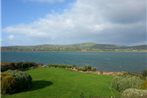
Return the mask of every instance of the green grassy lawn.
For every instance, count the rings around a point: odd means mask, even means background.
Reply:
[[[89,96],[111,96],[118,95],[119,93],[111,88],[111,81],[113,77],[111,76],[97,75],[93,74],[89,74],[71,71],[69,70],[57,68],[35,68],[37,69],[33,69],[26,71],[32,76],[33,80],[33,86],[30,90],[14,94],[10,95],[5,95],[1,97],[4,98],[80,98],[80,96],[82,93],[87,97],[85,98],[89,98]]]

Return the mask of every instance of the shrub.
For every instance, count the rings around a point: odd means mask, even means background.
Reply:
[[[10,70],[8,71],[7,71],[3,73],[1,73],[5,75],[2,75],[1,80],[4,86],[3,87],[4,93],[3,94],[7,93],[11,93],[18,92],[25,90],[31,87],[32,81],[32,80],[31,76],[24,72],[20,71],[12,70],[14,71]],[[6,85],[7,81],[11,81],[9,80],[13,81],[11,83]],[[6,76],[8,73],[9,78],[6,78]],[[4,88],[5,87],[7,88]]]
[[[85,65],[80,69],[83,71],[96,71],[96,68],[93,67],[89,65]]]
[[[147,90],[143,90],[131,88],[128,89],[125,90],[125,92],[124,90],[121,96],[121,98],[147,98]]]
[[[15,78],[16,83],[15,84],[16,89],[15,87],[16,91],[18,91],[23,90],[29,88],[31,85],[32,80],[31,76],[24,72],[15,70],[13,71],[10,70],[6,72],[10,74]]]
[[[142,85],[141,88],[143,89],[147,89],[147,80],[145,80]]]
[[[142,74],[143,77],[147,77],[147,69],[143,71]]]
[[[15,69],[20,70],[27,70],[28,68],[35,67],[39,66],[40,65],[32,62],[14,62],[16,63],[13,62],[11,63],[1,63],[1,70],[2,72],[8,70],[17,70]]]
[[[96,68],[94,67],[92,67],[91,71],[96,71]]]
[[[133,76],[118,76],[114,77],[114,79],[112,81],[112,88],[113,88],[119,91],[122,91],[128,88],[141,88],[141,84],[143,83],[143,79],[142,81],[139,77]]]
[[[12,75],[5,73],[1,73],[1,93],[4,94],[5,94],[11,91],[12,92],[11,86],[12,87],[14,85],[15,81],[14,77]]]
[[[89,65],[86,65],[82,67],[78,67],[74,65],[63,65],[55,64],[52,64],[48,65],[48,67],[61,68],[74,68],[78,70],[79,71],[96,71],[96,68]]]
[[[48,67],[61,68],[73,68],[75,66],[69,65],[65,65],[55,64],[51,64],[49,65],[48,66]]]

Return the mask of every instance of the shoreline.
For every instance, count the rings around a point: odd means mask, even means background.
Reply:
[[[81,71],[75,68],[65,68],[68,69],[72,71],[84,73],[90,74],[103,75],[107,75],[114,76],[119,75],[123,75],[127,72],[121,72],[107,71],[98,71],[100,70],[92,71]]]
[[[2,70],[3,69],[11,70],[11,66],[12,68],[14,64],[16,68],[16,64],[18,67],[20,63],[21,65],[24,64],[26,65],[26,63],[28,67],[30,63],[31,64],[34,64],[34,66],[35,69],[35,66],[39,68],[59,68],[66,69],[71,71],[85,73],[90,74],[105,75],[113,75],[111,76],[118,75],[122,75],[126,73],[127,72],[116,71],[118,72],[112,71],[102,71],[98,70],[94,67],[90,66],[84,66],[88,68],[86,70],[82,69],[85,67],[83,66],[84,67],[79,66],[79,67],[72,65],[58,65],[54,64],[56,65],[52,64],[47,65],[31,62],[0,62],[0,66]],[[17,70],[19,70],[19,68],[14,69]],[[30,68],[34,67],[33,66],[31,67]],[[14,70],[13,68],[12,70]]]
[[[50,68],[48,67],[61,68],[67,69],[73,71],[85,73],[95,74],[102,75],[122,75],[128,73],[139,73],[143,71],[144,70],[140,71],[135,71],[131,72],[133,71],[129,71],[119,70],[121,71],[117,70],[119,71],[115,70],[102,70],[96,69],[96,67],[88,65],[82,66],[73,65],[67,64],[46,64],[31,62],[22,62],[24,61],[20,62],[2,62],[1,60],[0,64],[1,68],[4,67],[5,67],[11,64],[12,63],[18,64],[19,63],[31,63],[35,64],[39,67],[45,67],[43,68],[47,67]],[[90,69],[86,69],[86,70],[82,68],[86,67],[88,67],[86,68],[90,67]]]
[[[1,52],[35,52],[33,53],[37,52],[35,53],[40,52],[84,52],[82,53],[86,52],[84,53],[89,52],[117,52],[115,53],[120,52],[131,52],[134,53],[132,52],[136,53],[138,52],[141,53],[139,52],[147,53],[147,50],[139,50],[141,51],[136,50],[132,51],[134,50],[130,50],[126,51],[128,50],[116,51],[2,51],[1,49]]]

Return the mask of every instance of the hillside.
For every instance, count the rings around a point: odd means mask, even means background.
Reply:
[[[80,97],[82,93],[87,98],[90,96],[96,97],[94,96],[105,97],[115,96],[119,95],[119,92],[111,88],[111,83],[113,76],[98,75],[94,74],[89,74],[77,72],[59,68],[35,68],[37,69],[33,69],[26,71],[32,76],[33,80],[33,87],[28,91],[18,93],[10,95],[5,95],[1,97],[4,98],[82,98],[84,97]]]
[[[132,51],[130,50],[142,51],[146,51],[147,49],[147,45],[130,46],[121,46],[109,44],[104,44],[88,43],[81,43],[79,44],[63,45],[53,45],[49,44],[43,45],[27,46],[12,46],[2,47],[1,50],[4,51],[130,51],[128,50]]]

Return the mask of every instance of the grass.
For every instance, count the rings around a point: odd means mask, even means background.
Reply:
[[[93,74],[89,74],[77,72],[70,71],[65,69],[57,68],[35,68],[37,69],[33,69],[26,71],[32,76],[33,80],[33,87],[27,91],[22,92],[10,95],[3,95],[2,98],[80,98],[80,97],[83,93],[85,97],[86,95],[86,98],[89,98],[89,96],[110,96],[119,95],[119,93],[111,88],[111,81],[113,77],[111,76],[97,75]]]

